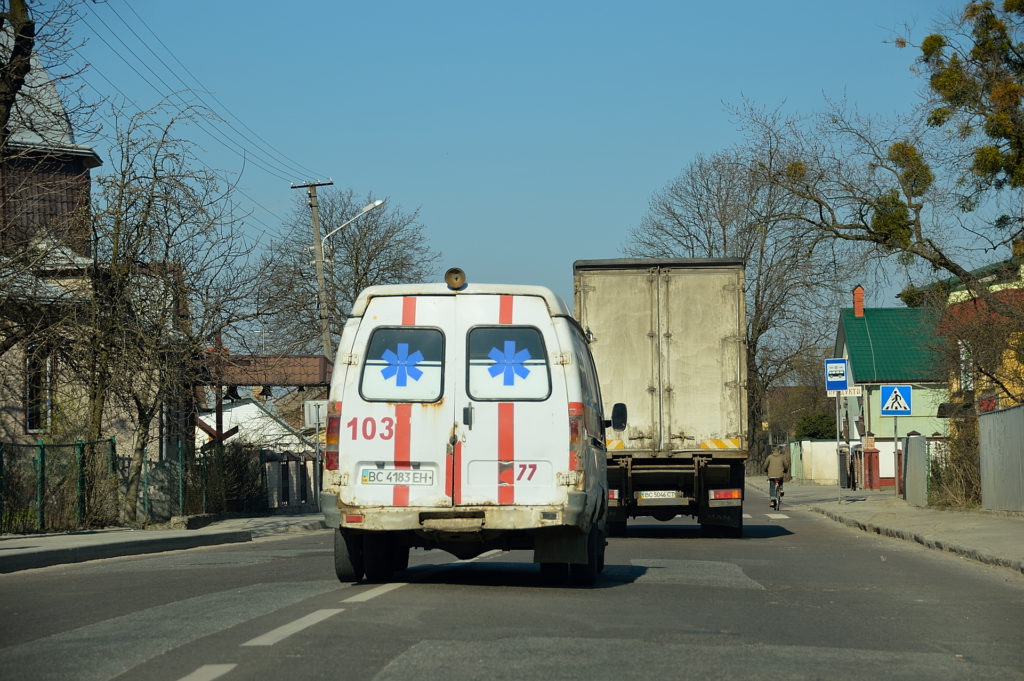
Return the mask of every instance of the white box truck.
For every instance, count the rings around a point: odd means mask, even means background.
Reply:
[[[743,515],[744,464],[748,457],[744,275],[742,261],[734,259],[611,259],[574,262],[575,313],[590,342],[604,397],[629,406],[626,428],[608,433],[609,534],[625,533],[627,518],[645,516],[667,521],[681,514],[695,516],[703,529],[735,536],[742,535]]]
[[[530,549],[547,580],[570,578],[577,584],[592,584],[603,565],[607,500],[605,421],[596,373],[585,336],[565,302],[544,287],[467,284],[460,269],[447,272],[446,283],[373,286],[359,294],[343,330],[329,392],[324,487],[321,498],[325,516],[335,522],[335,569],[341,581],[384,581],[407,567],[410,547],[439,548],[465,559],[493,549]]]

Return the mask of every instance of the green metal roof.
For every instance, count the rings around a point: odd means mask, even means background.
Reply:
[[[935,332],[935,319],[930,310],[923,308],[864,308],[864,317],[855,317],[853,308],[841,309],[836,348],[837,356],[846,346],[853,383],[942,382],[946,379],[940,369],[933,345],[938,342]]]

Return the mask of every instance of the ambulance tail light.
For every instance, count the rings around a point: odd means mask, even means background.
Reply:
[[[569,406],[569,431],[570,469],[576,471],[583,470],[584,466],[584,445],[583,441],[584,435],[583,408],[581,403],[572,402]]]
[[[339,466],[339,446],[341,419],[341,402],[333,401],[328,403],[328,411],[326,429],[325,466],[326,470],[338,470]]]

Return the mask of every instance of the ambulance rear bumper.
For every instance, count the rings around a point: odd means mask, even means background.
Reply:
[[[587,496],[585,492],[569,491],[567,504],[535,506],[516,505],[498,506],[494,505],[438,507],[348,506],[338,502],[340,528],[368,531],[432,531],[452,533],[504,530],[525,530],[554,527],[574,527],[584,530],[589,529],[589,518],[587,512]]]

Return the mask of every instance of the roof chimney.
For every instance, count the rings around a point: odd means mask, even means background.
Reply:
[[[855,317],[864,317],[864,290],[862,286],[858,284],[853,290],[853,308]]]

